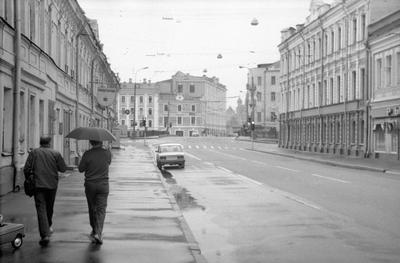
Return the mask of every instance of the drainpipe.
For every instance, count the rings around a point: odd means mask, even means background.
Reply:
[[[20,6],[20,0],[14,0],[14,21],[15,25],[14,38],[14,80],[13,101],[14,99],[13,108],[13,129],[12,164],[14,169],[13,186],[15,190],[18,188],[17,183],[17,178],[19,167],[19,139],[20,131],[19,133],[20,117],[20,92],[21,70],[20,48],[21,44],[21,33]]]

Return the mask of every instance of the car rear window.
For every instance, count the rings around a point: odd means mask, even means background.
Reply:
[[[182,151],[182,147],[178,145],[172,145],[168,146],[161,146],[160,149],[161,152],[178,152]]]

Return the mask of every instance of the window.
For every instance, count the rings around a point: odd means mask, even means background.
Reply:
[[[134,113],[134,108],[130,108],[130,114],[133,115]]]
[[[262,113],[261,112],[257,112],[257,122],[261,122],[262,117]]]
[[[333,53],[335,49],[334,50],[334,45],[335,41],[333,40],[335,40],[334,36],[334,32],[332,29],[331,36],[331,48],[330,46],[331,53]]]
[[[121,110],[122,114],[125,114],[125,108],[123,106]]]
[[[13,113],[13,102],[12,95],[13,97],[12,89],[6,88],[4,88],[4,92],[3,105],[3,113],[2,134],[2,152],[11,152],[12,150],[12,133],[8,127],[12,127]]]
[[[177,108],[180,113],[182,110],[182,105],[178,105],[178,107]]]
[[[164,106],[164,111],[168,111],[168,105],[166,103]]]
[[[337,50],[340,50],[342,47],[342,31],[341,27],[338,28],[338,32],[337,41],[338,39],[337,44]]]
[[[271,121],[275,121],[277,118],[276,113],[274,112],[269,113],[271,114]]]
[[[365,81],[365,70],[366,69],[362,68],[360,74],[361,72],[360,81],[360,88],[359,86],[360,91],[359,98],[362,99],[364,98]]]
[[[364,142],[364,120],[361,120],[360,125],[360,143],[363,144]]]
[[[334,79],[332,78],[330,78],[330,87],[329,102],[331,104],[333,104],[333,100],[334,96],[333,97],[334,87]]]
[[[142,117],[143,117],[143,108],[139,108],[139,116]]]
[[[121,124],[124,125],[125,125],[125,120],[121,120]]]
[[[191,84],[189,87],[190,89],[190,93],[194,93],[195,91],[195,85]]]
[[[167,127],[169,125],[168,122],[169,118],[168,117],[164,117],[164,127]]]
[[[148,115],[152,115],[152,108],[149,108],[148,111]]]
[[[385,77],[386,87],[391,86],[392,70],[392,56],[390,55],[388,56],[386,56],[386,75]]]
[[[183,85],[182,84],[178,84],[178,93],[183,93]]]
[[[143,104],[143,96],[140,96],[139,99],[139,103],[142,104]]]
[[[391,150],[389,151],[396,153],[398,149],[398,134],[397,130],[393,129],[390,131],[391,139]]]
[[[275,85],[276,83],[276,76],[271,76],[271,85]]]
[[[44,100],[39,100],[39,135],[42,136],[44,135]]]
[[[257,101],[261,101],[262,93],[261,92],[257,92],[257,96],[256,94],[257,98]]]
[[[133,103],[134,101],[134,96],[130,96],[130,102]]]
[[[400,84],[400,52],[398,52],[397,55],[397,75],[396,73],[397,77],[397,84]]]
[[[306,108],[309,108],[310,104],[310,85],[307,85],[307,96],[306,100],[307,98],[306,105],[305,104]]]
[[[257,85],[260,86],[262,85],[262,79],[259,75],[257,78]]]
[[[152,127],[152,120],[148,120],[148,127]]]
[[[375,150],[378,151],[385,151],[385,133],[382,125],[380,124],[375,124],[374,130],[375,134]]]
[[[352,94],[353,92],[352,97],[354,101],[356,99],[357,85],[357,78],[356,71],[352,71]]]
[[[366,16],[364,13],[361,17],[361,39],[363,40],[365,39],[366,31]]]
[[[194,125],[196,124],[196,120],[194,116],[192,116],[191,119],[191,124]]]
[[[324,39],[324,48],[323,52],[324,56],[326,56],[328,52],[328,35],[326,32]]]
[[[327,105],[328,103],[328,93],[329,95],[328,90],[327,80],[324,80],[324,91],[323,89],[324,94],[322,95],[324,95],[323,99],[324,97],[323,105]]]
[[[271,101],[275,101],[276,97],[276,93],[275,92],[271,92]]]
[[[177,117],[177,124],[180,125],[182,124],[182,117]]]
[[[341,125],[339,121],[336,123],[336,135],[335,133],[336,137],[336,143],[340,143],[340,137],[341,129]]]
[[[339,76],[337,76],[337,101],[338,103],[342,101],[343,99],[341,97],[341,77]]]
[[[152,96],[149,96],[148,99],[149,104],[151,104],[153,100]]]
[[[124,103],[125,103],[125,96],[121,96],[121,102]]]
[[[35,2],[31,2],[29,6],[29,11],[30,19],[29,24],[30,22],[30,41],[31,39],[34,43],[35,42],[36,30],[36,20],[35,22],[36,17],[35,6]]]
[[[378,89],[382,87],[382,59],[377,59],[376,62],[376,84],[375,82],[377,89]]]
[[[354,121],[352,121],[351,130],[351,143],[353,143],[353,145],[356,141],[356,122]]]
[[[357,40],[357,19],[353,19],[353,33],[352,38],[353,36],[353,42],[351,43],[355,44]]]
[[[132,120],[130,120],[130,126],[133,127],[134,125],[134,121]]]
[[[194,112],[196,111],[196,109],[195,105],[191,105],[191,111]]]

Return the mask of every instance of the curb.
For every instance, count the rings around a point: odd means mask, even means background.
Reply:
[[[396,174],[397,174],[397,172],[387,171],[385,169],[381,168],[370,167],[366,166],[358,165],[347,164],[336,162],[324,160],[320,160],[306,157],[296,156],[290,154],[286,154],[268,151],[256,150],[247,149],[247,150],[260,152],[275,155],[286,157],[313,162],[335,166],[353,169],[364,170],[387,173]]]
[[[178,205],[176,201],[174,196],[172,195],[168,189],[168,186],[161,174],[161,172],[157,172],[157,176],[158,176],[167,194],[171,204],[175,212],[179,213],[180,216],[178,218],[184,237],[185,236],[186,240],[189,245],[189,249],[191,253],[194,258],[196,263],[207,263],[207,261],[201,253],[201,250],[188,224],[184,218],[183,214]],[[158,169],[154,163],[153,163],[156,169],[158,170]],[[149,148],[148,144],[146,147]]]

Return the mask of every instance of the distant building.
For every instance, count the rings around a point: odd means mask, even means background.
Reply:
[[[280,96],[280,87],[279,83],[280,77],[280,62],[265,64],[260,64],[255,68],[250,68],[248,74],[246,103],[248,115],[255,123],[258,128],[256,133],[260,136],[265,137],[267,132],[272,128],[278,131],[279,127],[278,116],[279,116]]]
[[[375,157],[385,157],[400,160],[400,69],[400,10],[398,10],[369,25],[368,29],[371,60],[371,65],[370,69],[371,77],[371,113],[370,111],[372,131],[370,138],[371,151],[373,152]]]
[[[216,77],[210,78],[206,76],[194,76],[180,72],[177,72],[171,79],[158,82],[155,84],[159,91],[159,126],[169,130],[171,134],[182,136],[190,136],[195,131],[202,135],[226,135],[226,120],[225,116],[226,104],[226,87],[220,83]]]
[[[156,86],[156,85],[150,82],[133,83],[131,79],[130,81],[121,83],[121,89],[118,95],[117,103],[118,115],[118,122],[122,129],[122,136],[131,135],[135,127],[135,131],[142,131],[146,128],[140,125],[140,121],[146,120],[146,124],[147,130],[159,130],[159,124],[158,120],[159,116],[159,91]],[[135,92],[136,94],[136,104],[135,101]],[[136,84],[136,91],[134,90]]]
[[[368,51],[366,47],[368,34],[367,27],[379,17],[399,9],[400,1],[396,0],[381,1],[377,0],[367,0],[335,1],[332,6],[321,1],[313,0],[310,6],[310,15],[306,20],[306,24],[298,24],[295,28],[291,27],[281,31],[282,41],[279,46],[281,58],[281,94],[280,135],[279,146],[282,147],[315,152],[361,156],[366,155],[371,151],[369,139],[370,131],[368,105]]]

